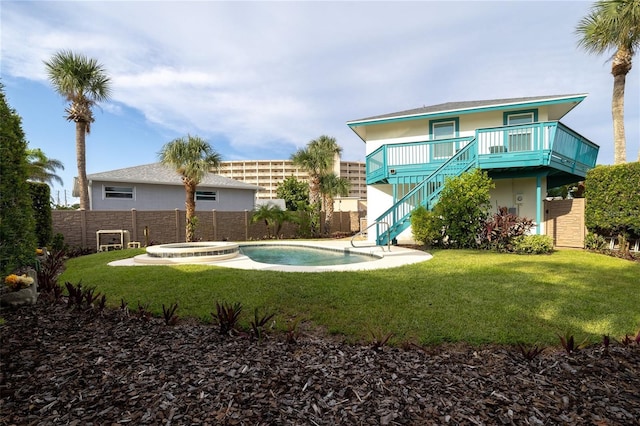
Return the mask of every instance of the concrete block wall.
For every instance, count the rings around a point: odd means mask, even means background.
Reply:
[[[182,210],[156,211],[138,211],[134,209],[128,211],[52,210],[53,234],[60,233],[64,236],[65,243],[72,247],[96,248],[96,232],[100,230],[129,230],[130,240],[140,242],[142,246],[154,244],[181,242],[185,241],[185,232],[186,212]],[[197,211],[198,223],[196,230],[196,239],[206,241],[243,241],[264,239],[268,233],[263,221],[251,223],[252,211],[230,212],[214,210],[210,212]],[[331,232],[359,232],[360,217],[365,217],[366,212],[335,212]],[[281,231],[284,238],[296,238],[298,226],[291,223],[285,223]]]
[[[558,247],[562,247],[583,248],[585,237],[587,232],[585,224],[584,212],[585,212],[585,198],[579,198],[577,199],[553,200],[544,202],[545,220],[545,232],[554,239],[554,245]]]

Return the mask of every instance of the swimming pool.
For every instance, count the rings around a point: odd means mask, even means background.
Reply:
[[[259,263],[283,265],[308,266],[343,265],[380,260],[379,256],[357,253],[352,252],[348,250],[334,250],[325,248],[278,244],[262,244],[258,245],[240,245],[240,253]]]
[[[202,257],[176,257],[167,259],[155,258],[158,262],[144,261],[139,261],[137,256],[110,262],[110,266],[139,266],[143,267],[149,265],[176,265],[182,263],[196,263],[221,267],[250,270],[290,272],[301,272],[316,273],[334,271],[339,271],[343,272],[381,269],[395,267],[422,262],[428,260],[432,257],[429,253],[399,246],[391,248],[390,252],[386,246],[353,247],[348,239],[343,240],[315,240],[311,241],[299,240],[279,240],[265,243],[258,241],[237,243],[243,247],[255,245],[274,246],[278,245],[289,246],[310,247],[339,253],[341,257],[346,257],[345,251],[349,252],[349,257],[356,254],[366,256],[368,260],[355,263],[338,264],[334,259],[330,264],[311,266],[304,266],[284,264],[256,262],[246,255],[239,253],[233,257],[225,259],[215,259],[208,262],[202,262]],[[146,256],[153,259],[146,254],[138,256]]]

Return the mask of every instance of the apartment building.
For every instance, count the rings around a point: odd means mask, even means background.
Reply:
[[[278,198],[276,193],[278,184],[290,176],[304,181],[308,180],[308,175],[305,171],[294,165],[291,160],[242,160],[238,161],[225,161],[221,162],[218,172],[221,176],[262,187],[263,189],[257,192],[256,196],[258,200]],[[348,198],[366,200],[366,167],[364,162],[336,161],[334,167],[334,172],[341,177],[349,179],[351,185]]]

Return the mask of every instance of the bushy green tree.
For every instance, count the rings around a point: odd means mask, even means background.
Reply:
[[[588,172],[585,184],[585,196],[586,200],[585,213],[585,225],[590,232],[607,237],[616,237],[620,235],[630,238],[640,238],[640,162],[608,166],[598,166]]]
[[[278,198],[284,199],[287,210],[292,211],[297,211],[300,207],[304,208],[304,206],[309,204],[309,186],[308,182],[301,181],[293,176],[289,176],[283,181],[279,183],[276,192]]]
[[[36,238],[31,198],[27,181],[28,175],[28,168],[26,152],[27,144],[21,125],[21,118],[7,103],[2,84],[0,84],[0,274],[4,276],[19,268],[35,264]]]
[[[32,201],[32,205],[34,214],[35,228],[37,243],[39,247],[45,247],[50,244],[53,236],[50,188],[48,184],[36,182],[29,182],[29,189]]]
[[[486,173],[479,169],[475,169],[454,178],[447,178],[438,201],[433,210],[436,217],[441,218],[446,244],[452,247],[463,248],[476,247],[478,243],[478,237],[481,233],[490,209],[490,191],[494,186],[493,182]]]
[[[420,206],[411,213],[411,226],[414,240],[423,243],[427,249],[440,242],[442,235],[442,230],[443,224],[441,219],[435,215],[433,211],[428,211],[424,206]]]

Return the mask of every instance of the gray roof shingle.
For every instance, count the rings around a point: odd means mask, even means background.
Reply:
[[[161,184],[166,185],[183,185],[180,175],[173,169],[160,163],[149,164],[86,175],[89,180],[102,181],[136,183]],[[198,186],[210,187],[259,190],[263,188],[258,186],[238,181],[212,173],[207,173]]]
[[[548,100],[557,100],[574,97],[583,96],[585,94],[570,94],[568,95],[557,95],[526,97],[501,99],[455,102],[450,102],[429,106],[425,106],[418,108],[359,119],[348,122],[351,123],[365,121],[419,115],[425,115],[451,111],[465,110],[490,107],[501,105],[517,104],[526,103],[530,103]]]

